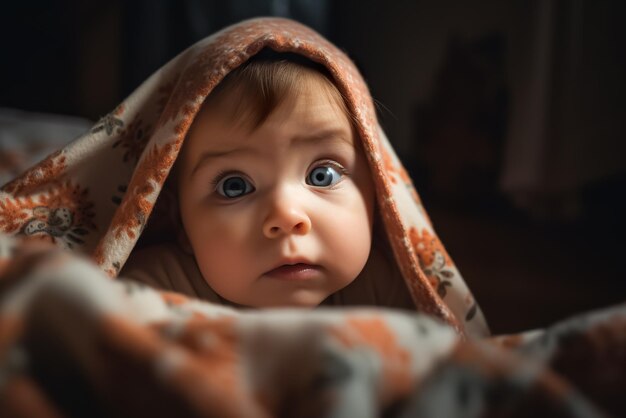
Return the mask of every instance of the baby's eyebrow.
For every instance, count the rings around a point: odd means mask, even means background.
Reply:
[[[317,141],[333,141],[337,140],[351,147],[354,146],[351,135],[343,129],[339,129],[331,128],[296,136],[291,139],[291,143],[296,145],[313,143]],[[224,150],[215,150],[202,152],[191,173],[191,177],[208,161],[212,159],[223,157],[234,154],[251,153],[255,152],[247,147]]]
[[[197,170],[203,166],[209,160],[226,156],[231,155],[237,153],[241,153],[250,152],[252,151],[245,148],[237,148],[233,149],[220,151],[206,151],[201,154],[193,169],[192,168],[191,176],[193,177]]]
[[[292,139],[292,143],[299,143],[312,141],[329,140],[339,140],[346,143],[347,145],[354,146],[353,141],[352,143],[350,132],[347,132],[343,129],[338,129],[332,128],[318,131],[297,136]]]

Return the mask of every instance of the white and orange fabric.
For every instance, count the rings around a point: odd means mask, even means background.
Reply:
[[[0,236],[0,417],[144,416],[237,417],[441,417],[462,418],[470,416],[524,417],[529,416],[589,417],[624,416],[626,405],[623,390],[626,380],[626,304],[581,316],[532,333],[499,337],[491,340],[463,339],[450,327],[426,315],[393,310],[356,308],[307,310],[283,309],[242,311],[192,299],[177,293],[160,292],[136,282],[110,279],[90,261],[42,242],[15,240]]]

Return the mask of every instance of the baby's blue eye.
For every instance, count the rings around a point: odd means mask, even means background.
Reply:
[[[219,194],[227,198],[236,198],[244,195],[250,193],[255,190],[253,186],[247,180],[242,177],[238,176],[232,176],[224,179],[219,182],[216,189]]]
[[[330,166],[318,166],[311,171],[307,177],[307,184],[317,187],[327,187],[336,184],[341,178],[342,174],[334,168]]]

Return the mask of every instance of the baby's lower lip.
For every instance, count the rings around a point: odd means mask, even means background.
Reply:
[[[293,281],[313,279],[318,276],[320,271],[318,266],[300,263],[292,265],[283,265],[265,273],[265,275],[276,279]]]

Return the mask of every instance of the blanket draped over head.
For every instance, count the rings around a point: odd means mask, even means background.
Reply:
[[[354,117],[358,134],[368,159],[377,193],[381,217],[398,266],[417,310],[431,314],[450,324],[460,332],[483,335],[487,332],[484,320],[469,290],[434,232],[411,181],[378,124],[372,99],[362,78],[352,62],[338,49],[315,32],[297,23],[279,19],[265,19],[234,26],[199,42],[179,55],[152,76],[110,114],[101,119],[88,134],[53,155],[4,187],[3,204],[0,214],[0,226],[6,233],[48,237],[61,245],[88,253],[109,276],[116,276],[133,249],[153,211],[154,205],[191,124],[207,95],[227,74],[264,48],[300,54],[326,67],[346,99],[348,108]]]
[[[591,372],[577,380],[565,372],[566,379],[550,368],[558,362],[568,371],[575,358],[560,355],[562,335],[596,342],[591,331],[604,326],[606,336],[620,335],[626,315],[621,307],[585,319],[583,328],[574,320],[553,329],[506,338],[479,341],[475,338],[489,334],[483,316],[473,297],[435,233],[417,193],[379,125],[368,89],[353,63],[333,45],[308,28],[287,19],[259,18],[231,26],[193,45],[166,64],[87,133],[4,186],[0,192],[0,288],[0,410],[23,416],[99,415],[212,416],[332,416],[336,417],[403,416],[466,416],[509,411],[513,414],[537,406],[549,414],[557,411],[567,416],[595,416],[597,407],[579,392],[581,381],[588,385],[588,397],[613,412],[623,407],[612,389],[625,381],[621,374],[594,393]],[[393,264],[417,312],[367,308],[300,310],[296,309],[238,310],[116,278],[142,237],[167,234],[167,217],[159,213],[158,199],[188,131],[205,98],[226,75],[265,48],[298,54],[326,67],[346,101],[368,162],[377,196],[378,214]],[[588,345],[578,355],[597,355],[601,347]],[[503,346],[521,347],[533,356],[507,351]],[[512,400],[522,406],[518,410],[505,407]]]

